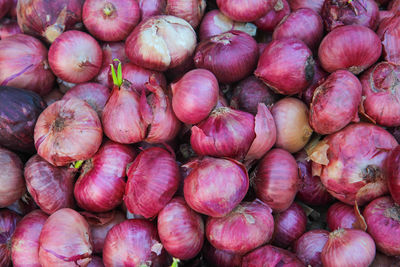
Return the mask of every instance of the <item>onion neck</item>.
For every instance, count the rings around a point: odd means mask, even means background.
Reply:
[[[276,12],[281,11],[284,7],[283,1],[281,0],[277,0],[277,1],[274,7],[274,11]]]
[[[379,167],[375,165],[369,165],[364,169],[362,171],[362,179],[368,183],[375,182],[379,179],[378,178],[382,177],[382,173]]]
[[[342,236],[345,232],[346,231],[342,228],[340,228],[330,233],[329,236],[332,239],[341,238]]]
[[[217,36],[211,38],[211,42],[212,41],[216,43],[220,43],[224,45],[227,45],[231,43],[231,40],[233,37],[235,35],[229,32],[228,33],[224,33]]]
[[[115,13],[116,9],[114,5],[112,3],[108,2],[104,5],[103,9],[103,13],[105,17],[110,17]]]

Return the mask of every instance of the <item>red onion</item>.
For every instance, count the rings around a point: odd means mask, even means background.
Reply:
[[[309,156],[313,161],[313,173],[320,176],[322,182],[327,189],[334,197],[347,204],[354,205],[356,201],[360,206],[388,192],[386,176],[383,171],[384,163],[390,151],[398,145],[393,136],[383,129],[374,125],[366,123],[358,123],[350,125],[338,132],[328,136],[316,146],[313,150],[309,152]]]
[[[287,0],[277,0],[276,3],[273,8],[269,11],[262,17],[254,22],[256,24],[257,28],[263,31],[272,32],[273,32],[275,28],[284,17],[290,14],[290,8],[289,4]]]
[[[153,76],[158,84],[159,84],[162,89],[166,88],[167,84],[166,79],[163,73],[161,72],[145,69],[131,63],[128,63],[123,65],[122,70],[122,77],[130,82],[131,82],[133,88],[139,93],[143,92],[141,91],[146,91],[147,89],[145,84],[149,82],[150,78]]]
[[[220,10],[228,17],[234,20],[243,22],[254,21],[260,18],[265,15],[268,11],[272,9],[276,2],[275,0],[216,0],[217,4]]]
[[[208,39],[213,36],[218,35],[233,30],[243,31],[252,36],[256,36],[257,28],[254,24],[247,22],[238,22],[233,20],[226,16],[217,9],[209,11],[205,14],[200,26],[199,30],[199,34],[200,40],[204,40]]]
[[[111,141],[106,141],[92,158],[86,161],[83,165],[81,174],[75,184],[74,191],[74,195],[77,202],[80,207],[86,210],[94,212],[105,212],[116,208],[122,201],[126,183],[125,184],[126,171],[127,165],[133,161],[136,154],[132,148],[126,145],[115,143]]]
[[[0,40],[0,69],[2,70],[0,74],[0,84],[3,86],[12,86],[33,91],[41,95],[47,94],[53,87],[55,78],[49,67],[47,59],[47,49],[40,41],[30,36],[22,34],[16,34],[5,39]]]
[[[17,224],[20,219],[20,216],[13,212],[6,209],[0,209],[0,266],[6,266],[4,267],[10,266],[11,262],[11,244],[12,240],[11,240]]]
[[[370,29],[366,27],[357,25],[350,25],[337,28],[324,37],[319,47],[318,56],[322,66],[326,71],[331,72],[340,69],[346,69],[357,75],[369,67],[377,61],[381,54],[381,44],[378,36]]]
[[[136,0],[85,0],[82,11],[83,22],[88,31],[97,39],[104,41],[120,41],[125,39],[139,22],[140,18],[140,11],[138,3]]]
[[[363,109],[369,118],[370,118],[377,123],[384,126],[400,126],[400,101],[396,98],[400,91],[400,87],[398,85],[400,78],[400,67],[394,64],[387,62],[380,62],[373,66],[362,75],[360,79],[362,85],[363,95],[363,99],[362,103]]]
[[[268,264],[267,266],[276,267],[304,267],[303,263],[291,252],[271,245],[265,245],[254,250],[250,253],[243,257],[242,267],[253,267],[262,266]]]
[[[44,96],[43,99],[47,105],[48,106],[57,101],[62,99],[62,98],[64,94],[60,92],[61,91],[57,88],[54,88],[51,92]]]
[[[101,48],[95,39],[85,32],[75,31],[69,31],[62,34],[51,44],[49,51],[49,63],[51,68],[55,75],[68,82],[73,83],[79,83],[86,82],[94,78],[98,74],[101,67],[102,59],[102,52]]]
[[[323,267],[321,257],[321,253],[323,248],[327,241],[329,236],[329,232],[325,230],[312,230],[307,232],[300,237],[294,244],[294,250],[297,256],[306,266],[319,267]]]
[[[39,155],[55,166],[62,166],[78,160],[85,160],[93,156],[97,151],[101,144],[102,138],[102,130],[100,121],[96,112],[84,101],[76,98],[66,100],[61,100],[54,103],[44,110],[39,117],[36,124],[34,134],[35,146]]]
[[[130,167],[127,173],[128,179],[125,191],[124,201],[129,211],[135,214],[141,215],[147,218],[155,217],[163,207],[170,201],[177,190],[180,182],[179,170],[174,156],[168,151],[164,149],[156,147],[152,147],[141,152]]]
[[[166,0],[138,0],[139,5],[141,12],[141,20],[144,21],[153,16],[162,15],[164,12],[166,5]]]
[[[23,32],[33,36],[43,37],[46,41],[51,43],[65,31],[73,29],[75,25],[81,22],[81,13],[83,1],[79,0],[56,0],[49,3],[48,0],[22,0],[18,2],[17,9],[18,23]]]
[[[31,267],[40,267],[38,251],[39,251],[39,239],[42,228],[46,221],[48,217],[43,211],[39,210],[34,210],[23,218],[18,224],[16,228],[12,238],[11,249],[11,254],[13,266],[18,267],[30,266]]]
[[[0,20],[0,40],[13,35],[17,34],[22,33],[22,32],[19,27],[17,21],[11,19],[5,18]]]
[[[322,20],[319,14],[311,9],[306,8],[297,10],[291,13],[282,20],[276,27],[273,33],[273,39],[279,39],[288,38],[292,37],[297,38],[305,43],[310,49],[314,51],[318,46],[322,38],[323,34],[323,27]]]
[[[329,194],[324,186],[321,181],[319,176],[314,176],[312,173],[312,162],[308,158],[306,153],[303,149],[301,152],[297,153],[295,157],[298,165],[300,182],[299,189],[296,197],[303,202],[308,205],[317,206],[321,206],[326,205],[333,202],[334,198]]]
[[[12,4],[11,0],[0,0],[0,19],[7,14],[7,13],[10,9]]]
[[[399,29],[400,17],[400,13],[394,13],[396,14],[385,19],[380,23],[377,33],[382,42],[382,46],[383,50],[382,53],[385,60],[389,62],[397,65],[400,63],[399,44],[400,33]],[[400,4],[399,9],[400,11]]]
[[[305,212],[302,207],[298,204],[294,202],[289,208],[282,212],[276,215],[274,219],[275,223],[274,236],[273,240],[273,244],[280,247],[285,248],[292,244],[295,241],[306,231],[307,217]]]
[[[351,229],[339,229],[329,234],[329,238],[324,247],[321,254],[322,263],[324,267],[351,266],[368,267],[374,259],[376,251],[374,240],[368,234],[361,230]]]
[[[171,256],[184,260],[190,259],[196,256],[200,251],[203,245],[204,239],[204,225],[202,217],[190,208],[182,197],[174,197],[160,212],[157,219],[158,232],[162,243],[166,250]]]
[[[325,0],[288,0],[289,3],[292,11],[297,10],[303,8],[308,8],[312,9],[318,13],[320,14],[322,10],[322,6],[323,6]]]
[[[243,199],[247,192],[249,185],[249,180],[247,172],[244,166],[240,162],[226,158],[221,158],[203,157],[205,158],[195,159],[182,166],[187,171],[188,175],[184,181],[184,196],[186,201],[191,208],[200,213],[215,217],[223,217],[235,208]]]
[[[24,192],[26,193],[19,199],[12,204],[6,207],[8,209],[17,213],[23,216],[36,209],[38,209],[38,207],[33,199],[29,194],[28,192]]]
[[[102,113],[102,112],[107,101],[110,96],[110,93],[108,88],[100,84],[96,83],[82,83],[75,86],[68,91],[62,98],[64,100],[68,100],[75,97],[85,101],[95,110],[100,118]]]
[[[233,91],[233,95],[231,99],[230,106],[236,109],[239,109],[250,113],[256,116],[259,103],[263,103],[268,107],[272,107],[275,102],[279,99],[279,96],[276,94],[267,86],[260,80],[254,76],[250,76],[238,83],[235,87]]]
[[[24,174],[28,190],[38,206],[46,213],[50,215],[60,209],[65,208],[73,208],[74,206],[73,190],[75,179],[76,170],[74,168],[60,167],[56,167],[52,165],[38,155],[35,155],[29,159],[25,166]]]
[[[0,166],[2,166],[2,170],[0,173],[0,207],[6,207],[14,202],[20,198],[24,194],[26,189],[23,174],[23,165],[19,157],[15,153],[8,150],[4,148],[0,147]]]
[[[399,166],[400,160],[400,146],[397,146],[391,153],[387,159],[386,162],[386,171],[388,178],[388,187],[391,195],[394,200],[397,204],[400,204],[400,170]]]
[[[87,212],[81,212],[81,215],[85,217],[90,227],[92,244],[94,253],[102,253],[103,248],[106,237],[107,234],[112,227],[126,220],[125,216],[122,212],[117,210],[112,211],[107,213],[100,213],[94,214]]]
[[[360,82],[357,77],[347,70],[337,70],[331,74],[315,89],[310,107],[310,111],[309,122],[314,131],[320,134],[331,134],[340,130],[352,121],[359,122],[358,113],[358,107],[361,101],[362,87]]]
[[[295,38],[287,38],[289,39],[274,40],[270,43],[268,45],[260,57],[257,68],[253,73],[270,87],[281,94],[290,95],[296,94],[300,92],[308,86],[312,80],[314,75],[314,61],[310,49],[301,41]]]
[[[273,226],[274,220],[271,214],[271,208],[260,201],[257,200],[252,202],[244,202],[238,205],[232,212],[221,218],[216,218],[208,217],[206,224],[206,236],[209,242],[216,248],[239,254],[244,254],[268,242],[271,238],[274,231]]]
[[[333,231],[342,228],[355,229],[366,230],[366,224],[364,219],[359,212],[355,207],[344,204],[340,202],[337,202],[329,207],[326,217],[327,225],[329,229]]]
[[[104,267],[103,261],[101,257],[95,256],[93,256],[91,260],[87,266],[88,267]]]
[[[257,197],[272,208],[276,212],[281,212],[289,208],[293,201],[297,192],[299,182],[297,165],[295,160],[290,153],[282,149],[271,149],[261,160],[258,164],[256,176],[253,181],[255,192]]]
[[[331,31],[336,28],[340,26],[347,25],[359,25],[364,26],[376,31],[379,21],[379,8],[377,4],[374,0],[353,1],[343,0],[328,0],[324,2],[321,14],[324,20],[325,27],[327,31]]]
[[[317,87],[323,82],[324,78],[328,76],[328,73],[323,70],[319,62],[320,61],[316,61],[314,67],[314,76],[312,81],[310,85],[304,90],[298,94],[299,98],[303,100],[303,101],[308,107],[311,104],[314,92]]]
[[[197,68],[204,68],[210,70],[217,78],[220,83],[232,83],[240,80],[250,75],[257,63],[258,55],[258,47],[256,41],[251,36],[246,33],[241,31],[233,30],[210,38],[201,42],[197,47],[194,57],[194,61]]]
[[[292,153],[299,151],[306,145],[310,138],[313,131],[309,124],[308,116],[309,112],[307,106],[301,101],[295,98],[290,97],[288,98],[284,98],[275,103],[271,110],[276,126],[277,134],[276,147],[282,148]]]
[[[399,206],[395,203],[391,197],[385,196],[376,199],[369,203],[364,210],[363,214],[365,219],[368,226],[367,231],[373,238],[378,249],[379,250],[389,256],[398,256],[400,253],[400,244],[399,240],[400,226],[400,210]]]
[[[139,219],[130,219],[116,225],[108,232],[105,242],[103,252],[103,261],[106,267],[113,267],[124,266],[128,264],[132,266],[150,265],[151,266],[162,266],[160,265],[156,265],[157,258],[163,256],[164,249],[158,238],[156,228],[150,221]]]
[[[154,16],[145,21],[142,21],[133,31],[126,40],[126,52],[130,60],[136,64],[142,67],[154,70],[163,71],[178,66],[193,54],[196,44],[196,36],[195,32],[188,22],[180,18],[172,16]]]
[[[217,249],[212,246],[207,242],[205,242],[202,253],[205,261],[212,266],[225,267],[241,267],[242,260],[242,256],[241,255],[226,251]]]
[[[166,14],[174,16],[179,17],[186,20],[195,29],[199,24],[204,14],[206,6],[206,0],[167,0],[166,9]]]
[[[69,208],[65,208],[53,213],[46,221],[40,234],[39,243],[39,261],[42,266],[71,266],[75,264],[79,266],[87,266],[91,259],[92,250],[90,230],[87,221],[77,212]]]
[[[207,117],[213,108],[217,105],[219,89],[217,78],[210,71],[203,69],[196,69],[186,73],[180,80],[175,83],[171,84],[171,88],[173,96],[172,99],[172,105],[174,112],[179,120],[188,124],[194,124],[198,123]]]

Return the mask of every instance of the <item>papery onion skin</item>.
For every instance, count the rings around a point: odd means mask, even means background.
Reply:
[[[267,45],[258,62],[257,68],[254,72],[255,76],[259,78],[278,93],[286,95],[291,95],[299,93],[309,85],[313,78],[314,74],[314,62],[311,51],[302,41],[295,38],[287,38],[289,39],[274,40]]]
[[[399,47],[398,47],[400,35],[399,27],[400,19],[400,14],[397,12],[396,14],[385,19],[380,23],[377,33],[382,42],[382,49],[383,47],[382,53],[385,60],[391,63],[399,65],[400,61]]]
[[[291,13],[280,22],[276,27],[273,33],[273,39],[280,39],[293,37],[297,38],[302,41],[313,51],[317,48],[322,38],[324,29],[321,17],[318,13],[311,9],[306,8],[304,9],[299,9]]]
[[[293,201],[297,192],[299,181],[297,164],[293,156],[288,152],[282,149],[277,148],[269,151],[261,160],[258,164],[256,176],[253,181],[255,192],[257,197],[272,208],[276,212],[281,212],[289,208]]]
[[[369,67],[377,61],[381,54],[382,46],[378,36],[370,29],[366,27],[357,25],[347,25],[345,26],[339,27],[326,35],[319,46],[318,57],[324,69],[329,72],[333,72],[339,69],[346,69],[357,75]]]
[[[73,29],[75,25],[81,22],[81,13],[83,1],[79,0],[59,0],[55,1],[43,0],[24,0],[18,1],[17,10],[18,23],[23,32],[34,36],[41,37],[51,44],[64,31]]]
[[[138,0],[139,5],[141,12],[141,19],[142,21],[146,20],[150,17],[154,16],[161,15],[164,13],[166,5],[166,0]]]
[[[94,156],[83,164],[82,168],[82,172],[75,184],[74,191],[75,198],[79,206],[84,209],[93,212],[104,212],[109,211],[117,207],[122,201],[125,189],[126,171],[128,164],[132,162],[136,155],[135,151],[129,146],[117,143],[107,140],[100,148]]]
[[[217,4],[222,13],[234,20],[244,22],[254,21],[260,18],[266,14],[270,9],[272,9],[276,2],[275,0],[250,0],[252,1],[246,0],[216,0]]]
[[[46,221],[40,234],[39,243],[39,261],[42,266],[73,266],[78,265],[83,266],[87,266],[91,260],[92,248],[90,232],[89,226],[86,220],[77,211],[67,208],[54,212]]]
[[[196,44],[196,36],[195,32],[188,22],[180,18],[165,15],[151,17],[147,20],[140,23],[127,38],[126,43],[126,53],[130,60],[141,67],[159,71],[164,71],[170,68],[176,67],[193,54]]]
[[[351,229],[339,229],[329,234],[329,238],[322,251],[321,258],[324,267],[349,266],[353,266],[368,267],[372,262],[375,256],[376,249],[374,241],[368,234],[361,230]]]
[[[143,92],[141,91],[146,91],[147,89],[145,84],[148,83],[151,77],[154,76],[154,77],[159,85],[164,89],[167,87],[167,82],[165,76],[162,72],[155,71],[143,68],[134,64],[130,63],[127,63],[122,65],[122,74],[123,78],[131,82],[133,88],[139,93]]]
[[[355,212],[354,207],[340,202],[337,202],[330,206],[327,213],[326,217],[327,225],[331,231],[332,231],[336,230],[340,228],[355,229],[359,229],[358,224],[357,218]]]
[[[270,32],[273,32],[275,28],[285,16],[289,15],[291,11],[289,4],[287,0],[277,0],[275,6],[262,17],[254,22],[259,30]]]
[[[204,256],[204,260],[209,264],[212,266],[225,267],[241,267],[242,260],[242,256],[241,255],[222,250],[217,249],[211,245],[207,242],[205,242],[202,252]]]
[[[363,214],[365,219],[368,226],[367,230],[369,234],[373,237],[378,250],[389,256],[398,256],[400,253],[399,237],[400,231],[400,209],[398,205],[394,203],[393,199],[388,196],[384,196],[376,199],[369,203],[364,210]]]
[[[140,18],[140,10],[138,2],[135,0],[109,0],[105,1],[101,0],[86,0],[83,5],[82,14],[83,22],[86,28],[94,38],[104,41],[120,41],[125,39],[139,22]]]
[[[39,117],[35,127],[34,135],[35,145],[39,155],[55,166],[63,166],[69,163],[79,160],[85,160],[93,156],[97,151],[101,144],[102,138],[102,129],[100,121],[96,112],[84,101],[76,98],[68,100],[60,100],[54,103],[44,110]]]
[[[364,26],[376,31],[379,21],[379,8],[377,4],[374,0],[357,1],[353,1],[349,2],[344,0],[329,0],[324,2],[321,15],[324,19],[325,27],[327,31],[331,31],[336,28],[345,25],[359,25]]]
[[[13,212],[6,209],[0,209],[0,234],[1,238],[0,243],[0,266],[6,266],[4,267],[10,266],[11,262],[11,252],[12,254],[11,247],[12,237],[18,222],[21,218],[19,215]]]
[[[232,159],[224,158],[203,157],[205,158],[195,159],[182,166],[188,171],[188,175],[184,181],[184,196],[187,203],[193,210],[206,215],[214,217],[223,217],[234,209],[243,199],[248,191],[249,181],[247,171],[242,164]]]
[[[309,111],[306,105],[301,101],[293,97],[289,97],[280,100],[273,105],[271,112],[275,121],[277,133],[276,147],[284,149],[292,153],[300,151],[307,143],[312,135],[313,131],[309,124]]]
[[[307,266],[320,267],[324,267],[322,266],[321,253],[323,248],[327,241],[329,236],[329,232],[325,230],[320,229],[316,230],[312,230],[305,233],[294,243],[294,251],[298,258]]]
[[[162,245],[159,240],[156,227],[149,221],[141,219],[130,219],[116,225],[108,232],[105,242],[103,252],[103,262],[106,267],[113,267],[124,266],[128,264],[133,267],[138,267],[144,265],[158,266],[156,263],[158,257],[162,256],[164,250]]]
[[[159,236],[162,243],[167,252],[172,256],[179,259],[184,260],[190,259],[196,256],[200,251],[203,245],[204,239],[204,225],[202,217],[190,208],[182,197],[175,197],[159,212],[157,219],[157,224]]]
[[[206,0],[167,0],[166,11],[165,9],[166,14],[174,16],[179,17],[186,20],[195,29],[199,24],[204,14],[206,6]]]
[[[175,114],[180,121],[189,124],[194,124],[198,123],[207,117],[211,111],[216,106],[218,99],[219,87],[217,79],[210,71],[203,69],[196,69],[186,73],[180,80],[175,83],[171,84],[171,88],[173,96],[172,99],[172,106]]]
[[[292,11],[302,8],[308,8],[312,9],[318,13],[321,13],[323,5],[325,0],[288,0],[290,6]]]
[[[217,78],[220,83],[231,83],[236,82],[250,75],[257,65],[258,53],[258,47],[256,41],[251,36],[244,32],[236,30],[232,30],[212,37],[199,43],[195,50],[194,61],[197,68],[204,68],[210,70]]]
[[[271,238],[274,231],[273,226],[274,220],[271,214],[271,208],[260,201],[258,200],[251,202],[244,202],[238,205],[232,212],[221,218],[216,218],[208,217],[206,224],[206,236],[209,242],[215,247],[219,249],[239,254],[244,254],[268,242]]]
[[[180,179],[179,169],[174,156],[168,151],[164,149],[156,147],[152,147],[141,152],[130,167],[127,173],[128,179],[125,191],[124,200],[125,204],[130,212],[144,216],[146,218],[150,218],[156,216],[165,205],[170,201],[177,190],[179,185]]]
[[[22,33],[22,32],[18,25],[17,21],[11,20],[13,19],[4,18],[0,20],[0,40],[13,35],[16,34]]]
[[[293,202],[289,208],[282,212],[275,215],[274,219],[275,225],[274,233],[273,244],[279,247],[285,248],[292,244],[296,240],[306,231],[307,217],[305,212],[301,206],[297,203]]]
[[[72,83],[81,83],[86,82],[94,78],[99,73],[102,63],[102,52],[101,48],[95,39],[88,34],[80,31],[72,30],[74,31],[68,31],[60,35],[51,45],[49,51],[49,63],[54,74],[63,80]]]
[[[394,201],[398,204],[400,204],[400,167],[399,169],[400,163],[400,146],[398,146],[393,150],[392,150],[390,154],[386,160],[386,171],[388,178],[388,187],[391,195]]]
[[[0,207],[6,207],[10,205],[21,197],[24,193],[26,189],[23,174],[23,165],[21,160],[18,155],[11,151],[7,149],[0,147],[0,166],[2,166],[2,170],[0,173],[0,184],[1,182],[0,191]]]
[[[0,74],[0,84],[3,86],[12,86],[33,91],[41,95],[47,94],[53,87],[55,78],[49,67],[46,48],[40,41],[33,37],[23,34],[16,34],[4,39],[0,40],[0,67],[2,70]]]
[[[18,224],[16,228],[12,238],[11,251],[11,255],[13,266],[18,267],[28,266],[35,267],[40,267],[38,251],[39,251],[39,239],[42,228],[44,224],[48,217],[43,211],[39,210],[35,210],[23,217],[23,218]]]
[[[213,36],[218,35],[231,30],[236,30],[245,32],[252,36],[256,36],[257,28],[253,23],[245,22],[238,22],[233,20],[226,16],[217,9],[215,9],[206,13],[200,25],[199,34],[200,40],[204,40],[208,39]]]
[[[56,167],[52,165],[38,155],[36,154],[28,160],[25,166],[24,173],[28,191],[42,211],[50,215],[60,209],[65,208],[74,208],[75,203],[74,202],[73,192],[76,170],[72,168],[64,167]]]
[[[383,129],[377,126],[366,123],[358,123],[356,124],[351,124],[335,134],[327,136],[313,153],[309,155],[313,161],[313,171],[320,173],[321,181],[327,189],[334,197],[347,204],[354,205],[356,200],[360,206],[388,192],[387,183],[387,178],[384,172],[384,163],[390,151],[398,145],[393,136]]]
[[[392,127],[395,126],[400,126],[400,100],[397,98],[400,93],[400,86],[398,85],[400,78],[400,67],[394,64],[387,62],[381,62],[375,65],[374,65],[368,70],[364,72],[360,79],[363,91],[363,98],[362,105],[365,112],[371,119],[380,125]]]
[[[256,267],[261,266],[266,263],[268,263],[268,266],[275,267],[281,266],[288,267],[304,267],[304,265],[293,253],[283,249],[270,245],[265,245],[254,250],[243,257],[242,267]]]
[[[347,70],[337,70],[331,74],[315,89],[310,107],[309,118],[309,122],[314,131],[324,135],[336,132],[342,129],[352,121],[358,121],[358,108],[361,102],[362,86],[357,77]]]

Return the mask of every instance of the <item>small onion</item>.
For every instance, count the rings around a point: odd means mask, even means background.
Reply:
[[[306,231],[307,217],[305,212],[302,207],[298,204],[294,202],[289,208],[282,212],[277,214],[274,218],[275,226],[274,233],[273,244],[280,247],[285,248],[292,244],[296,240]]]
[[[7,38],[0,40],[0,69],[2,70],[0,73],[0,84],[3,86],[12,86],[33,91],[41,95],[47,94],[53,87],[55,78],[49,67],[47,56],[47,49],[40,41],[30,36],[23,34],[16,34]]]
[[[293,11],[296,10],[303,8],[308,8],[312,9],[318,13],[321,13],[323,5],[325,0],[288,0],[289,3],[291,8]]]
[[[352,121],[359,122],[358,113],[358,108],[361,102],[362,88],[361,84],[357,77],[347,70],[337,70],[331,74],[315,89],[310,107],[309,122],[314,131],[320,134],[330,134],[339,131]]]
[[[400,207],[396,204],[394,202],[392,198],[388,196],[378,198],[369,203],[364,210],[363,214],[365,219],[368,226],[367,230],[374,240],[377,247],[380,251],[389,256],[398,256],[400,253],[400,244],[399,240],[400,226]]]
[[[40,234],[39,243],[39,261],[42,266],[74,266],[73,265],[87,266],[91,259],[92,249],[90,231],[87,221],[77,212],[69,208],[65,208],[53,213],[46,221]]]
[[[302,149],[306,145],[310,138],[313,131],[309,124],[309,118],[308,120],[309,112],[307,106],[301,101],[295,98],[290,97],[282,99],[275,103],[271,110],[276,126],[277,134],[276,147],[282,148],[292,153],[294,153]]]
[[[22,33],[22,32],[18,25],[17,21],[11,19],[5,18],[0,20],[0,40],[13,35],[17,34]]]
[[[285,267],[304,267],[304,265],[293,253],[283,249],[270,245],[265,245],[254,250],[243,257],[242,267],[255,267],[262,266],[268,264],[267,266],[276,267],[280,266]]]
[[[287,0],[277,0],[277,1],[273,8],[269,11],[262,17],[254,22],[258,29],[263,31],[272,32],[273,32],[275,28],[284,17],[290,14],[291,9]]]
[[[272,149],[262,158],[257,167],[257,172],[253,182],[254,189],[257,197],[272,208],[276,212],[281,212],[289,208],[293,201],[297,192],[299,183],[297,163],[292,155],[288,152],[282,149]]]
[[[269,206],[257,200],[252,202],[244,202],[238,205],[232,212],[221,218],[216,218],[208,217],[206,224],[206,236],[209,242],[215,247],[219,249],[239,254],[244,254],[268,242],[271,238],[274,231],[273,225],[274,220],[271,214],[272,210]]]
[[[264,82],[270,87],[281,94],[290,95],[297,94],[307,87],[313,79],[314,73],[314,62],[311,51],[302,41],[295,38],[287,38],[289,39],[274,40],[269,43],[260,57],[257,68],[254,73],[256,77],[260,78]]]
[[[68,100],[60,100],[54,103],[44,110],[39,117],[35,127],[34,137],[35,145],[39,155],[55,166],[62,166],[78,160],[85,160],[93,156],[97,151],[101,144],[102,138],[102,130],[100,121],[96,112],[84,101],[76,98]]]
[[[349,25],[345,26],[339,27],[326,35],[319,46],[318,57],[322,66],[326,71],[331,72],[340,69],[346,69],[357,75],[369,67],[377,61],[381,54],[382,45],[381,44],[378,36],[370,29],[366,27],[357,25]]]
[[[295,253],[300,260],[307,266],[318,267],[323,267],[321,257],[321,252],[329,237],[329,232],[325,230],[312,230],[307,232],[300,237],[294,244],[294,249]]]
[[[260,18],[265,15],[268,11],[272,9],[276,1],[272,0],[216,0],[217,4],[220,10],[227,16],[234,20],[243,22],[254,21]]]
[[[88,34],[83,32],[73,30],[75,31],[69,31],[62,34],[51,44],[49,51],[49,63],[54,74],[63,80],[72,83],[79,83],[86,82],[94,78],[99,73],[102,62],[102,52],[101,48],[95,39]]]
[[[199,24],[204,14],[206,6],[206,0],[167,0],[166,10],[166,14],[174,16],[179,17],[186,20],[195,29]]]
[[[387,156],[386,163],[386,170],[388,178],[388,187],[391,195],[394,201],[398,204],[400,204],[400,167],[399,169],[400,163],[400,146],[397,146],[390,154],[388,158]]]
[[[165,89],[167,86],[167,82],[165,77],[163,73],[161,72],[146,69],[131,63],[127,63],[122,65],[122,77],[127,80],[131,83],[133,88],[139,93],[148,89],[145,84],[149,82],[150,78],[153,76],[158,84],[159,84],[161,88]]]
[[[337,202],[329,207],[326,217],[327,224],[328,228],[332,231],[342,228],[353,229],[359,229],[363,230],[363,225],[360,224],[360,218],[356,215],[354,207],[340,202]]]
[[[322,251],[321,256],[322,262],[324,267],[350,266],[367,267],[371,264],[374,259],[376,251],[374,240],[368,234],[361,230],[351,229],[339,229],[330,233],[327,241]]]
[[[34,210],[25,216],[18,224],[13,235],[12,239],[11,248],[12,254],[11,254],[13,266],[18,267],[30,266],[31,267],[41,267],[39,260],[39,239],[42,228],[46,221],[48,217],[43,211],[39,210]]]
[[[166,250],[171,256],[184,260],[190,259],[196,256],[200,251],[203,245],[204,239],[204,225],[202,217],[190,208],[182,197],[174,197],[160,212],[157,219],[158,232],[160,239]]]
[[[191,208],[200,213],[215,217],[222,217],[226,215],[231,211],[242,201],[246,194],[249,186],[249,180],[247,171],[242,164],[234,160],[226,158],[217,158],[205,157],[201,159],[194,159],[181,167],[185,168],[188,174],[184,181],[184,196],[186,201]]]
[[[196,69],[186,73],[180,80],[175,83],[171,84],[171,88],[173,96],[172,99],[172,105],[174,112],[179,120],[188,124],[194,124],[198,123],[207,117],[213,108],[217,105],[219,89],[217,78],[210,71],[203,69]]]
[[[126,40],[126,53],[131,61],[142,67],[154,70],[164,71],[170,68],[176,67],[190,57],[194,51],[196,44],[196,36],[195,32],[188,22],[180,18],[166,15],[164,16],[155,16],[141,22],[133,31]]]
[[[139,22],[140,18],[140,11],[138,3],[136,0],[86,0],[83,5],[82,14],[84,24],[89,33],[97,39],[104,41],[120,41],[125,39]]]
[[[383,54],[384,59],[389,62],[398,65],[400,62],[399,47],[400,29],[399,25],[400,21],[400,14],[397,12],[396,14],[385,19],[380,23],[377,33],[382,42]],[[400,6],[398,10],[400,10]]]
[[[153,16],[161,15],[164,13],[166,5],[166,0],[138,0],[139,5],[141,12],[141,20],[143,21]]]
[[[205,242],[202,253],[206,262],[212,266],[225,267],[241,267],[242,260],[242,256],[238,254],[222,250],[217,249],[211,245],[207,242]]]
[[[0,266],[8,267],[11,263],[12,245],[12,237],[16,228],[16,226],[21,217],[15,213],[6,209],[0,209],[0,262]],[[24,253],[28,253],[25,250]]]

